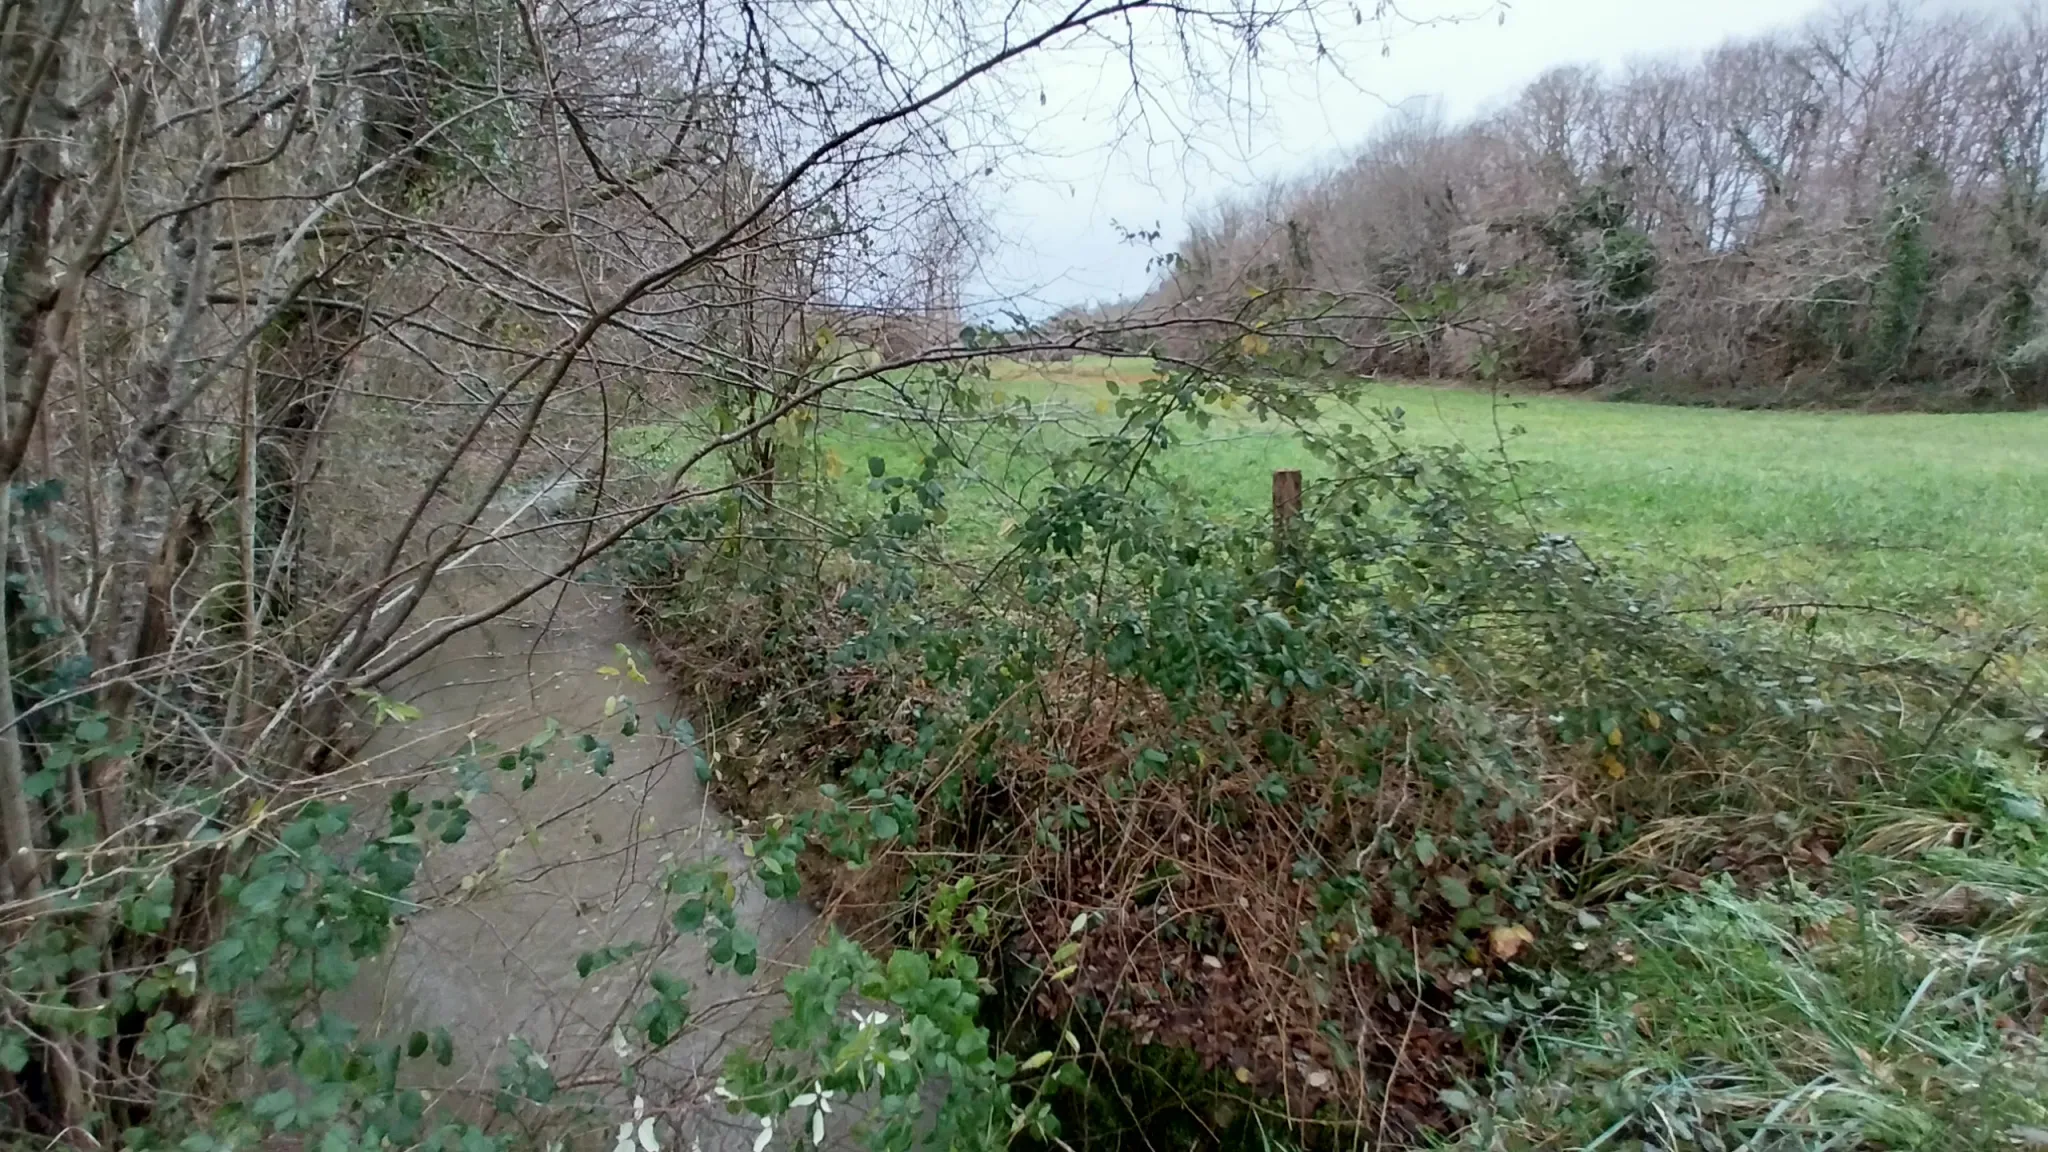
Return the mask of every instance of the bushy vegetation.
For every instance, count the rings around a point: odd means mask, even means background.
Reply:
[[[719,1113],[745,1120],[745,1143],[839,1138],[863,1112],[877,1144],[999,1145],[1049,1119],[979,1025],[980,969],[939,933],[883,959],[834,941],[808,959],[762,954],[761,909],[794,891],[791,838],[688,836],[688,730],[636,715],[629,662],[609,659],[626,626],[576,585],[631,530],[701,492],[693,467],[711,456],[780,469],[799,417],[837,385],[834,330],[901,365],[954,358],[977,171],[992,174],[1017,135],[971,165],[960,150],[1018,107],[1025,55],[1113,40],[1205,75],[1265,37],[1289,40],[1318,17],[1226,2],[1199,16],[1154,0],[971,7],[766,0],[308,4],[193,0],[137,5],[18,0],[0,18],[0,976],[0,1148],[609,1148],[630,1152],[716,1143]],[[619,429],[713,411],[725,420],[659,477],[620,475],[611,447]],[[396,1028],[357,994],[380,967],[401,1001],[422,988],[419,1027]],[[729,1030],[710,1016],[760,999],[788,1008]],[[1029,1091],[1074,1065],[1050,1052],[1020,1080]],[[480,931],[420,964],[450,920]],[[469,700],[421,703],[453,681],[477,688]]]
[[[704,938],[708,968],[753,974],[759,945],[735,909],[738,876],[716,859],[665,857],[656,877],[660,930],[581,952],[574,970],[585,981],[623,964],[633,973],[602,1058],[551,1050],[549,1035],[515,1035],[488,1070],[450,1034],[456,1019],[397,1032],[344,1006],[366,967],[389,957],[406,920],[444,899],[421,873],[426,859],[471,837],[474,808],[494,790],[525,792],[553,773],[607,776],[618,744],[689,734],[647,732],[630,702],[597,734],[562,738],[555,724],[506,749],[472,738],[461,752],[406,779],[384,780],[377,803],[350,803],[317,790],[245,806],[196,790],[164,819],[167,834],[109,876],[88,869],[83,827],[59,849],[72,864],[3,951],[8,1009],[0,1024],[0,1066],[28,1124],[49,1123],[71,1097],[95,1103],[86,1119],[127,1149],[223,1150],[293,1140],[334,1152],[401,1147],[487,1152],[605,1140],[650,1152],[689,1134],[696,1122],[664,1085],[660,1062],[693,1028],[693,989],[673,948],[679,938]],[[863,1101],[860,1129],[871,1148],[907,1149],[925,1139],[960,1148],[1001,1147],[1014,1133],[1050,1131],[1047,1104],[1010,1099],[1017,1059],[993,1051],[976,1015],[982,992],[974,960],[943,939],[929,952],[898,948],[885,961],[836,936],[782,978],[788,1004],[766,1041],[730,1056],[715,1084],[716,1102],[759,1123],[758,1132],[819,1141],[834,1099]],[[205,860],[220,893],[197,925],[178,869]],[[759,877],[771,896],[795,895],[778,866],[792,854],[768,839],[758,851]],[[87,715],[51,745],[83,756],[106,734],[102,719]],[[406,704],[374,698],[377,723],[402,726],[420,718]],[[451,1089],[467,1068],[492,1088]],[[94,958],[115,955],[120,970],[103,978]],[[1040,1075],[1075,1074],[1067,1062]],[[462,896],[485,882],[468,876]]]
[[[971,928],[1010,1048],[1079,1053],[1088,1079],[1055,1097],[1064,1139],[1077,1146],[1145,1146],[1145,1131],[1204,1146],[1460,1140],[1478,1147],[1789,1146],[1820,1140],[1855,1147],[2003,1146],[2041,1127],[2040,732],[2007,629],[1900,660],[1883,657],[1897,634],[1814,633],[1804,617],[1679,612],[1629,576],[1630,562],[1549,531],[1513,453],[1423,442],[1349,383],[1274,377],[1238,348],[1215,369],[1122,373],[1100,411],[1049,415],[1015,365],[988,361],[888,382],[917,415],[887,430],[870,413],[811,424],[807,470],[669,514],[637,546],[629,575],[664,655],[701,693],[719,793],[739,810],[808,844],[802,871],[826,906],[881,947]],[[1315,462],[1302,514],[1282,525],[1229,491],[1211,462],[1258,417],[1283,427]]]
[[[1817,57],[1750,53],[1759,83],[1699,117],[1718,152],[1696,173],[1587,160],[1571,84],[1531,119],[1561,177],[1497,183],[1522,216],[1456,193],[1478,263],[1447,268],[1442,230],[1383,228],[1358,252],[1301,221],[1254,277],[1192,242],[1173,275],[1218,286],[1142,326],[963,331],[982,188],[1033,142],[1034,53],[1116,62],[1136,116],[1164,77],[1203,121],[1292,61],[1344,69],[1435,6],[1019,0],[1005,6],[781,0],[92,4],[7,0],[0,51],[0,1148],[658,1151],[705,1146],[1115,1146],[1153,1128],[1179,1143],[1842,1144],[2039,1143],[2041,723],[2025,624],[2039,597],[2038,454],[1950,444],[1952,483],[1908,486],[1929,519],[1910,564],[1861,547],[1873,470],[1759,482],[1737,455],[1676,488],[1742,575],[1776,574],[1747,544],[1793,549],[1815,593],[1733,606],[1624,549],[1657,505],[1605,444],[1606,502],[1555,515],[1500,428],[1471,447],[1420,440],[1339,371],[1387,350],[1648,387],[1733,365],[1820,366],[1867,392],[1958,380],[1990,401],[2038,396],[2042,35],[1880,20],[1838,58],[1907,60],[1846,104],[1806,101]],[[1114,365],[1119,388],[1053,407],[1017,360],[1152,344],[1176,356]],[[702,726],[666,715],[604,576],[621,577]],[[1313,455],[1306,506],[1277,525],[1257,510],[1279,446]],[[1786,166],[1792,144],[1871,137],[1868,168]],[[1849,608],[1818,569],[1839,539],[1862,557]],[[807,894],[832,906],[842,936],[775,918]],[[1766,137],[1763,112],[1811,104],[1836,118]],[[747,818],[736,832],[704,808],[706,781]],[[1771,452],[1813,456],[1809,423]],[[1681,234],[1707,183],[1705,238]]]

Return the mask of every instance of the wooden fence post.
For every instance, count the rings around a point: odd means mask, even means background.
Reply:
[[[1276,544],[1283,542],[1301,509],[1302,493],[1302,473],[1297,470],[1276,470],[1272,477],[1273,528]]]

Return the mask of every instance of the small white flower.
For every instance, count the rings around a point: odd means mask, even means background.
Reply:
[[[735,1101],[739,1098],[731,1091],[722,1077],[714,1085],[712,1091],[714,1095],[721,1099],[729,1101]]]
[[[636,1135],[642,1152],[660,1152],[660,1146],[657,1138],[655,1117],[648,1117],[640,1121]]]
[[[632,1055],[632,1049],[624,1034],[622,1029],[615,1028],[611,1038],[611,1049],[619,1060],[623,1063],[629,1061]]]
[[[755,1139],[752,1146],[754,1152],[763,1152],[772,1141],[774,1134],[774,1127],[772,1117],[760,1117],[762,1129]]]

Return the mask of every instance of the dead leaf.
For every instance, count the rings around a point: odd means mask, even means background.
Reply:
[[[1495,958],[1504,962],[1513,960],[1523,949],[1534,942],[1533,932],[1522,924],[1496,926],[1489,934],[1490,950]]]

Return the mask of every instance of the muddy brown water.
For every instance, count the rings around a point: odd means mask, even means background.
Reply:
[[[616,649],[636,636],[616,589],[587,580],[560,587],[455,638],[383,691],[419,712],[418,719],[383,726],[363,758],[371,791],[460,751],[472,740],[513,748],[555,721],[562,729],[533,788],[520,792],[517,775],[487,768],[494,787],[471,803],[472,824],[463,842],[430,853],[420,886],[422,909],[408,919],[392,952],[345,996],[344,1011],[384,1035],[446,1026],[460,1054],[439,1086],[443,1107],[483,1110],[516,1036],[538,1053],[561,1084],[586,1083],[615,1110],[638,1094],[659,1120],[662,1149],[751,1148],[758,1123],[728,1116],[707,1095],[727,1052],[762,1037],[777,1011],[780,976],[807,954],[819,928],[811,908],[764,897],[728,821],[713,808],[696,774],[692,752],[655,728],[678,704],[659,672],[640,661],[644,684],[599,669],[623,666]],[[671,905],[658,886],[671,864],[705,858],[723,861],[738,887],[739,921],[759,939],[760,971],[746,979],[709,964],[705,940],[668,929]],[[428,618],[475,609],[534,577],[539,563],[565,545],[566,528],[550,528],[481,549],[442,581]],[[690,1031],[638,1069],[632,1089],[620,1088],[622,1059],[613,1035],[647,997],[646,976],[655,966],[690,983]],[[637,941],[658,946],[584,979],[576,973],[579,955]],[[604,776],[593,773],[573,742],[586,731],[610,741],[616,760]],[[622,737],[607,700],[629,697],[643,721],[638,736]],[[518,527],[534,528],[543,511],[515,506]],[[456,784],[452,770],[418,794],[446,793]],[[646,1056],[629,1043],[627,1060]]]

